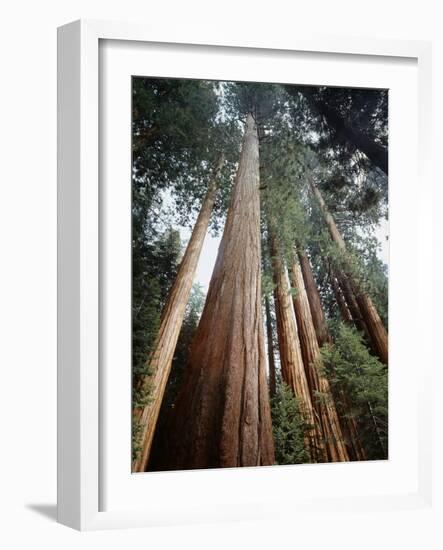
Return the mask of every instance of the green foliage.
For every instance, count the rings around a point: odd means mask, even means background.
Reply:
[[[265,132],[266,126],[280,111],[283,106],[284,92],[280,85],[273,84],[269,84],[245,82],[231,82],[225,83],[224,92],[226,113],[231,120],[236,118],[241,120],[245,119],[248,113],[252,113],[255,119],[261,126],[261,130]]]
[[[379,170],[374,170],[373,164],[358,148],[358,144],[352,141],[340,125],[336,126],[329,124],[325,114],[329,112],[329,118],[344,121],[346,125],[386,149],[388,141],[388,94],[387,90],[328,87],[319,87],[286,85],[285,89],[289,101],[294,130],[301,142],[313,147],[330,168],[335,168],[340,174],[340,178],[354,182],[356,178],[365,177],[372,172],[379,173],[376,177],[380,192],[387,198],[387,177]]]
[[[354,329],[342,323],[336,323],[333,327],[334,344],[324,346],[321,351],[323,367],[336,395],[340,396],[340,389],[347,398],[346,403],[339,403],[339,408],[345,410],[347,414],[356,419],[363,444],[369,459],[387,459],[388,441],[388,372],[386,367],[368,351],[362,340],[362,336]]]
[[[307,198],[305,153],[305,148],[294,142],[292,137],[284,134],[271,136],[261,147],[263,168],[261,174],[264,191],[263,200],[265,207],[267,227],[271,231],[279,245],[280,252],[287,261],[291,262],[296,244],[304,247],[311,239],[312,230],[309,221],[306,204]],[[283,149],[285,154],[280,154]]]
[[[300,464],[309,462],[309,455],[305,448],[304,441],[304,436],[307,429],[308,428],[304,422],[300,413],[298,400],[294,395],[289,387],[284,383],[280,383],[277,387],[275,396],[271,399],[271,410],[276,463],[279,464]]]
[[[150,401],[149,356],[157,333],[161,311],[177,268],[181,253],[180,234],[172,227],[193,225],[220,154],[225,156],[210,228],[214,234],[221,229],[228,206],[239,154],[244,118],[250,111],[259,125],[260,144],[263,266],[262,294],[269,297],[274,289],[267,231],[272,229],[284,260],[290,264],[296,246],[308,251],[323,304],[330,320],[337,318],[337,306],[328,281],[332,267],[344,268],[372,298],[383,320],[387,323],[387,269],[378,258],[378,244],[373,232],[387,212],[386,177],[365,158],[354,145],[325,123],[325,118],[313,108],[308,96],[321,101],[368,134],[371,139],[383,145],[387,143],[387,94],[382,91],[360,91],[331,88],[286,88],[276,84],[236,83],[173,79],[133,78],[132,264],[133,268],[133,405],[142,406]],[[345,390],[352,408],[340,408],[356,418],[369,458],[384,458],[387,451],[387,371],[367,350],[360,335],[348,327],[337,323],[333,328],[335,344],[322,350],[324,365],[332,384]],[[277,463],[290,464],[310,461],[304,446],[305,427],[301,417],[297,400],[287,386],[280,384],[271,404]],[[167,433],[167,416],[173,409],[186,365],[190,346],[204,302],[202,290],[194,287],[180,333],[158,424],[160,432]],[[316,181],[351,253],[346,257],[331,240],[321,210],[309,191],[308,180]],[[141,429],[135,420],[133,427],[133,453],[138,454]],[[326,398],[318,393],[317,400]]]
[[[226,161],[221,174],[220,190],[214,208],[213,225],[216,230],[219,219],[225,212],[241,138],[240,129],[234,121],[224,119],[220,115],[220,95],[218,83],[200,80],[145,78],[133,78],[133,144],[133,200],[143,220],[160,206],[165,192],[174,200],[174,216],[180,225],[188,224],[199,209],[220,154],[224,153]]]
[[[137,249],[138,254],[133,256],[133,283],[132,306],[132,356],[134,383],[138,389],[140,381],[150,372],[147,360],[158,329],[159,317],[168,291],[175,277],[181,249],[179,233],[174,230],[168,230],[152,244],[148,243]],[[134,396],[136,407],[141,405],[140,399],[146,399],[136,392]]]
[[[146,78],[133,78],[133,144],[134,176],[137,181],[149,181],[151,187],[167,187],[171,181],[178,181],[183,186],[202,166],[202,159],[215,160],[213,153],[209,152],[210,132],[218,110],[218,103],[213,84],[207,81],[197,80]]]
[[[133,416],[132,419],[132,428],[131,432],[132,448],[132,461],[136,460],[142,450],[141,445],[142,426],[139,420]]]
[[[173,408],[188,360],[191,343],[203,309],[205,298],[205,294],[202,288],[199,284],[194,284],[191,293],[190,298],[187,305],[184,319],[174,354],[171,371],[166,390],[164,400],[166,409]]]
[[[204,306],[205,296],[204,292],[199,284],[194,284],[191,293],[186,309],[185,315],[175,350],[170,373],[160,411],[155,434],[150,461],[149,468],[152,471],[168,469],[168,464],[169,450],[175,441],[171,441],[171,437],[176,438],[177,434],[171,433],[169,429],[169,422],[171,421],[176,401],[184,376],[188,361],[190,348],[194,334],[197,328],[201,313]]]
[[[164,234],[155,237],[154,242],[149,242],[148,235],[142,236],[139,241],[133,241],[132,314],[132,399],[133,407],[142,407],[149,404],[152,388],[148,377],[152,374],[149,363],[149,357],[157,334],[161,311],[169,289],[175,277],[181,250],[180,236],[176,230],[168,229]],[[141,428],[134,419],[132,432],[133,444],[133,458],[139,453]]]

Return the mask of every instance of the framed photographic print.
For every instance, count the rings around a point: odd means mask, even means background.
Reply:
[[[59,521],[80,530],[278,516],[325,508],[373,510],[428,506],[431,488],[430,467],[429,400],[424,389],[430,363],[419,343],[427,334],[419,320],[425,306],[420,298],[424,275],[417,267],[427,262],[430,250],[418,246],[427,205],[429,184],[426,157],[429,120],[430,47],[427,43],[299,36],[278,43],[214,40],[209,44],[184,36],[158,36],[150,29],[130,24],[81,21],[59,28],[59,202],[59,318],[58,453]]]

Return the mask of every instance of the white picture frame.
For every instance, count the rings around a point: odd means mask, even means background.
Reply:
[[[129,43],[195,45],[210,56],[214,48],[229,48],[231,53],[250,51],[268,51],[281,56],[288,52],[305,52],[343,56],[376,56],[393,60],[412,59],[417,66],[418,96],[418,193],[420,197],[420,231],[429,231],[430,217],[426,215],[431,193],[430,163],[428,158],[431,118],[431,45],[425,42],[313,36],[281,37],[278,41],[265,38],[252,42],[240,38],[228,41],[222,37],[186,36],[186,30],[166,36],[141,25],[98,21],[78,21],[61,27],[58,34],[58,221],[58,297],[58,519],[60,523],[82,530],[266,517],[271,512],[265,507],[266,497],[275,502],[279,492],[257,499],[252,491],[247,508],[223,500],[190,507],[180,502],[177,506],[140,507],[128,506],[126,502],[109,510],[102,510],[100,485],[103,481],[101,432],[103,408],[100,404],[100,272],[100,228],[99,157],[100,149],[99,106],[100,40],[125,41]],[[431,362],[423,360],[423,367],[417,377],[417,474],[408,490],[381,494],[318,495],[311,498],[293,499],[281,493],[286,506],[278,514],[291,514],[293,510],[318,511],[332,505],[343,512],[357,507],[362,510],[430,507],[432,490],[431,463],[431,401],[428,393]],[[241,477],[256,485],[253,469],[228,472],[199,472],[201,485],[217,475],[223,483],[227,475],[238,483]],[[178,476],[196,483],[195,471],[161,475]],[[290,474],[290,468],[278,467],[280,481]],[[425,263],[431,251],[424,246],[420,256]],[[416,302],[422,314],[427,306],[424,302]],[[420,290],[423,275],[418,272],[417,280]],[[321,478],[330,474],[324,469]],[[353,465],[334,465],[349,468]]]

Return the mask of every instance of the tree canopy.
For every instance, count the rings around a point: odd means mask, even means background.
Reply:
[[[222,422],[246,422],[257,413],[243,411],[249,400],[265,415],[272,411],[272,442],[276,464],[292,464],[312,461],[387,458],[388,449],[387,361],[380,349],[388,324],[388,271],[381,252],[387,245],[379,236],[388,216],[388,90],[134,77],[132,102],[132,356],[134,416],[133,431],[133,459],[138,457],[144,439],[143,412],[157,399],[159,411],[150,464],[139,466],[150,469],[173,469],[169,446],[186,445],[183,430],[196,435],[213,426],[204,437],[220,437],[208,453],[218,446],[226,456],[234,455]],[[203,244],[203,231],[223,236],[207,297],[191,272],[180,271],[180,264],[194,252],[193,271]],[[249,381],[249,362],[265,354],[263,315],[268,318],[267,350],[272,345],[273,383],[271,408],[263,401],[262,390]],[[163,365],[155,362],[160,330],[171,330],[171,358]],[[172,296],[185,285],[188,290],[180,295],[182,313],[172,328],[165,328],[172,308],[178,307]],[[244,387],[238,414],[227,406],[242,378]],[[165,369],[167,385],[159,394],[152,391],[157,370]],[[286,344],[293,346],[299,365],[287,366]],[[338,459],[330,438],[343,439],[344,450]],[[196,245],[192,240],[203,211],[206,218]],[[239,443],[244,456],[253,456],[251,444]],[[281,315],[282,303],[291,308],[290,317]],[[248,356],[250,342],[259,343],[253,354]],[[226,464],[212,455],[207,464]],[[267,457],[271,457],[270,445],[262,440]],[[218,351],[226,345],[227,360]],[[295,383],[288,373],[304,378]],[[239,427],[240,439],[249,431]],[[205,364],[208,357],[221,364]],[[256,273],[261,273],[261,283],[256,285]],[[209,407],[220,407],[205,416]],[[182,240],[192,230],[189,242]],[[212,400],[202,394],[205,387]],[[293,330],[283,322],[294,323]],[[204,325],[213,327],[210,335]],[[269,374],[269,364],[262,372]]]

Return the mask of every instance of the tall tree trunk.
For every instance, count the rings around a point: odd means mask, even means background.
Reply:
[[[303,360],[309,384],[312,402],[320,419],[329,460],[333,462],[348,461],[349,458],[334,401],[327,378],[320,373],[321,362],[320,351],[312,318],[307,294],[305,288],[301,269],[298,263],[293,261],[290,272],[292,284],[297,293],[293,297],[293,303],[296,317]]]
[[[353,319],[338,282],[335,277],[331,271],[330,275],[330,279],[331,285],[336,301],[338,305],[341,317],[345,323],[349,324],[353,324]]]
[[[276,388],[276,372],[274,350],[273,330],[272,323],[271,313],[269,300],[268,296],[265,296],[266,329],[267,333],[267,346],[268,356],[269,378],[269,389],[271,397],[275,396]]]
[[[270,250],[272,258],[276,315],[282,377],[284,382],[291,388],[298,399],[301,413],[306,424],[309,428],[306,433],[305,442],[312,462],[327,462],[327,457],[320,419],[313,406],[309,385],[303,362],[298,331],[289,288],[287,272],[274,238],[270,237]]]
[[[176,278],[171,288],[165,305],[162,312],[159,330],[153,350],[149,359],[150,367],[152,374],[145,382],[152,386],[151,401],[141,409],[136,409],[132,412],[138,420],[142,428],[141,445],[140,455],[133,461],[132,472],[144,472],[147,466],[151,447],[164,393],[171,368],[173,356],[184,317],[201,251],[203,245],[215,199],[218,179],[224,162],[224,155],[221,154],[217,163],[213,177],[203,202],[184,255],[180,264]]]
[[[386,329],[370,297],[361,289],[361,285],[356,281],[347,265],[345,265],[344,270],[367,328],[373,348],[380,359],[384,364],[388,365],[388,337]],[[343,252],[346,264],[351,263],[345,258],[349,258],[345,243],[335,223],[334,219],[328,210],[320,191],[311,179],[310,185],[313,192],[317,199],[324,214],[327,225],[332,239]]]
[[[365,335],[366,335],[367,341],[374,353],[377,354],[377,349],[374,347],[369,330],[363,317],[363,315],[358,304],[350,283],[345,273],[340,269],[336,268],[335,274],[340,288],[342,292],[353,321],[357,329]]]
[[[330,338],[320,296],[309,259],[306,253],[299,247],[297,247],[297,251],[303,278],[304,284],[309,302],[310,309],[319,347],[330,341]]]
[[[311,266],[306,254],[298,248],[297,249],[305,287],[311,311],[311,316],[317,335],[317,340],[320,347],[326,343],[333,343],[327,326],[323,308],[317,286],[313,275]],[[350,405],[349,400],[343,390],[339,389],[334,393],[336,403],[343,404],[343,406],[336,406],[338,411],[349,457],[353,460],[361,461],[366,459],[366,454],[361,442],[357,423],[354,417],[349,416]],[[345,321],[352,322],[352,317],[336,280],[331,272],[330,277],[333,284],[333,288],[340,310]],[[313,320],[318,318],[317,325]],[[314,316],[313,311],[317,314]],[[321,336],[319,339],[319,332]]]
[[[257,130],[253,117],[250,113],[247,118],[240,160],[231,202],[203,313],[191,346],[189,363],[177,402],[174,429],[183,439],[175,450],[173,461],[176,469],[270,465],[274,463],[274,454],[268,390],[266,376],[266,359],[261,302],[261,262],[259,180],[259,154]]]

